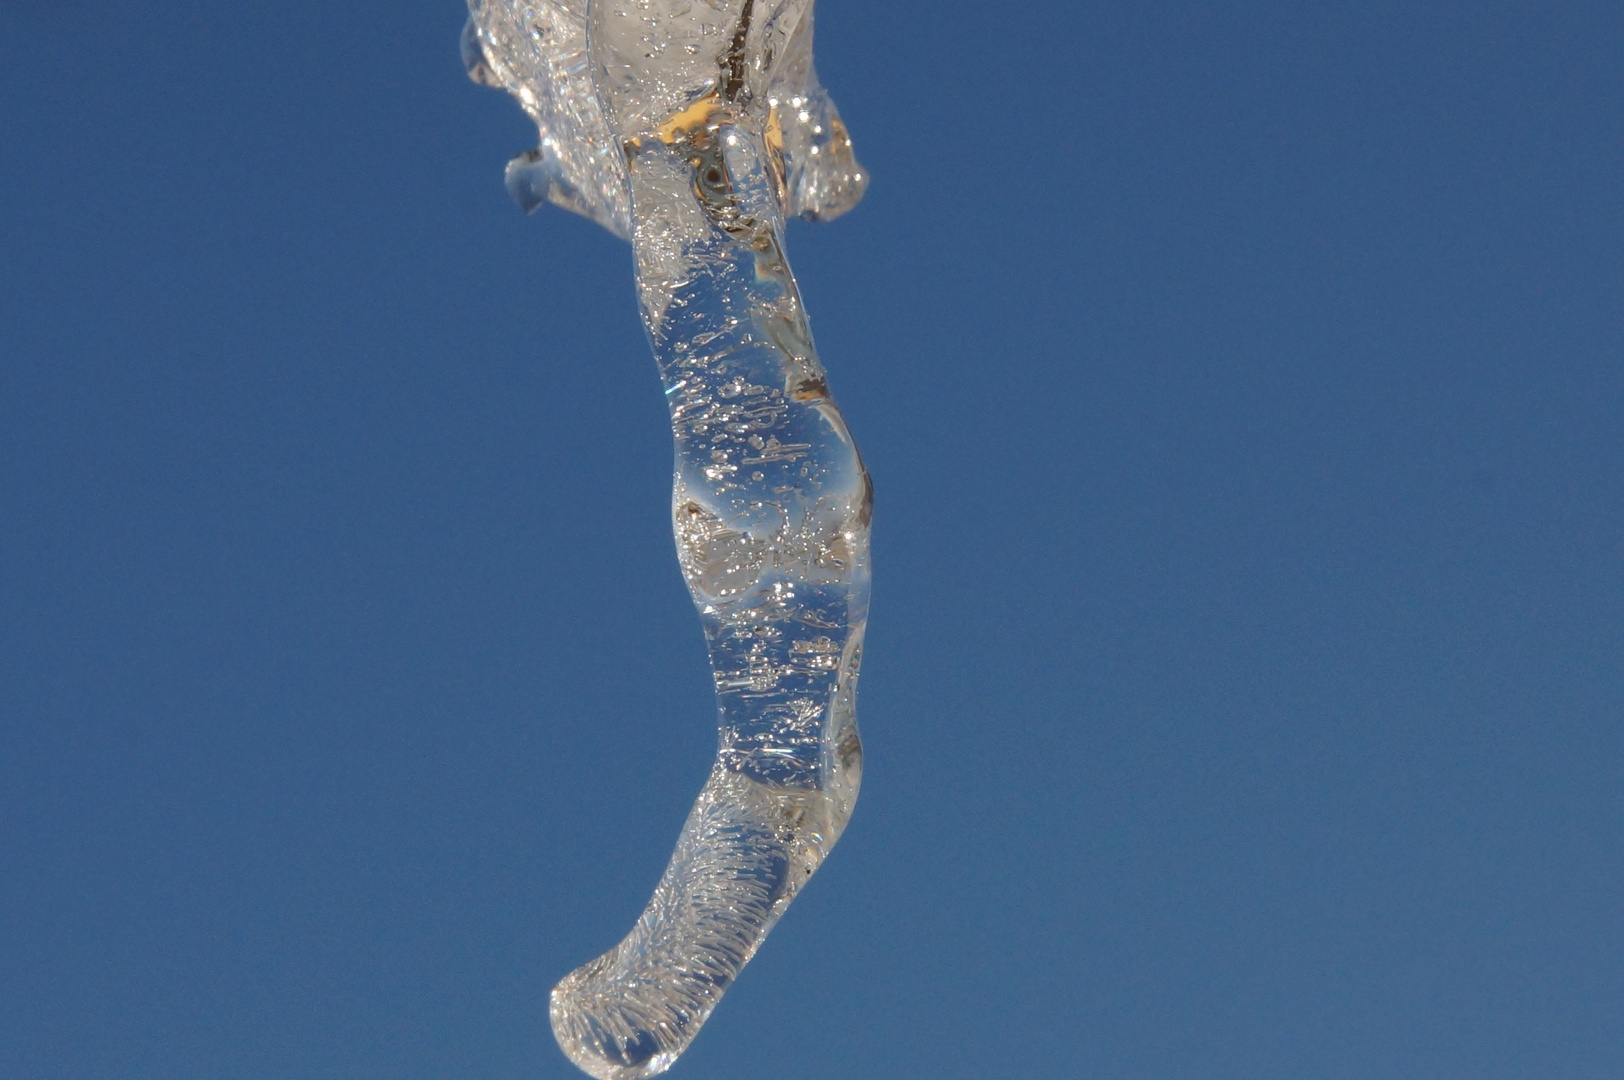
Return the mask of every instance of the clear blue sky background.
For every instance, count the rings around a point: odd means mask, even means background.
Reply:
[[[819,57],[875,182],[857,212],[789,238],[832,382],[876,477],[875,605],[860,703],[869,773],[852,829],[672,1075],[696,1080],[1606,1078],[1624,1076],[1624,13],[1621,3],[993,3],[821,0]],[[500,167],[534,137],[515,104],[464,79],[455,1],[0,0],[0,1076],[12,1080],[524,1080],[573,1076],[546,1029],[545,994],[556,977],[620,939],[646,900],[714,749],[705,653],[668,536],[668,421],[635,309],[627,248],[561,211],[524,218],[504,195]]]

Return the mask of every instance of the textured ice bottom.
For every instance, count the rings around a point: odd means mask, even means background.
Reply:
[[[839,827],[829,817],[829,800],[823,793],[772,787],[717,766],[693,807],[656,894],[632,931],[617,947],[566,976],[552,992],[550,1014],[558,1044],[578,1067],[600,1080],[630,1080],[663,1072],[678,1057],[801,887],[823,861]]]

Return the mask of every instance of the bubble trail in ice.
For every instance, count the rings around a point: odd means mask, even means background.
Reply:
[[[706,634],[719,705],[719,753],[654,895],[630,934],[615,948],[565,977],[551,993],[551,1021],[560,1046],[581,1069],[604,1080],[654,1076],[673,1064],[842,832],[858,794],[862,760],[853,707],[869,593],[868,534],[872,491],[860,457],[829,391],[782,242],[786,215],[829,220],[857,203],[867,183],[840,118],[812,68],[812,0],[471,0],[462,49],[471,78],[512,92],[539,127],[539,145],[508,164],[508,189],[527,211],[547,201],[591,218],[633,244],[642,313],[669,401],[676,451],[672,516],[679,560]]]

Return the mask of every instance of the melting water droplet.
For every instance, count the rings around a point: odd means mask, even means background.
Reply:
[[[511,197],[526,214],[532,213],[547,201],[553,184],[560,181],[561,177],[542,149],[538,148],[521,153],[510,160],[506,167],[504,177],[506,187]]]
[[[504,86],[490,65],[481,41],[479,26],[471,15],[463,27],[460,40],[461,56],[469,78],[476,83],[499,89]]]

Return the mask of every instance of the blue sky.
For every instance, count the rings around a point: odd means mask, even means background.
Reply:
[[[859,706],[868,755],[864,794],[848,834],[671,1075],[680,1078],[1617,1078],[1624,1065],[1624,63],[1624,9],[1616,4],[990,4],[821,0],[818,59],[875,181],[858,211],[789,238],[826,367],[876,482],[874,607]],[[534,137],[516,106],[461,74],[456,3],[0,1],[0,1067],[17,1080],[568,1078],[544,1020],[551,982],[620,938],[645,901],[714,751],[706,657],[668,536],[669,427],[634,302],[628,249],[595,227],[551,208],[525,219],[503,193],[501,165]]]

